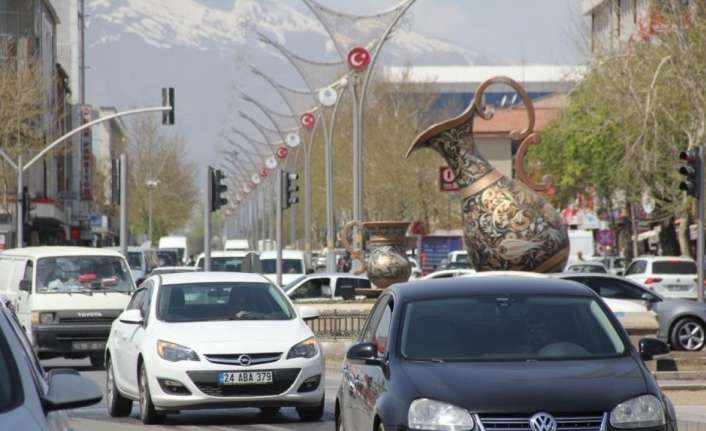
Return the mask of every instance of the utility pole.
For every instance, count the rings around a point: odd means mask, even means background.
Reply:
[[[697,171],[698,201],[697,199],[698,209],[698,215],[697,262],[698,281],[697,292],[697,296],[698,302],[704,303],[704,236],[705,206],[706,200],[704,194],[705,190],[704,179],[704,145],[698,146],[698,167]]]
[[[211,221],[212,201],[212,184],[213,168],[209,167],[207,168],[206,183],[204,201],[204,267],[204,271],[210,271],[211,267],[211,231],[212,225]]]
[[[283,233],[282,235],[283,227],[283,215],[282,217],[283,209],[283,171],[279,167],[276,174],[276,251],[277,249],[276,258],[276,282],[278,286],[282,286],[282,255]]]
[[[124,152],[120,157],[120,177],[119,181],[120,187],[120,244],[121,252],[126,259],[128,255],[128,211],[127,213],[128,203],[127,178],[128,166],[127,156]]]
[[[17,224],[17,236],[16,240],[17,244],[17,248],[22,248],[24,243],[23,234],[24,223],[23,192],[23,164],[22,155],[19,155],[17,162],[17,196],[16,200],[17,208],[16,218]]]
[[[86,83],[85,74],[86,67],[85,60],[85,0],[80,0],[79,22],[80,40],[79,68],[80,70],[80,93],[79,98],[81,107],[85,106],[85,100],[86,88],[85,81]]]

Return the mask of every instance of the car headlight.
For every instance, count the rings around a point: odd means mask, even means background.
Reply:
[[[298,358],[311,358],[317,355],[318,351],[318,343],[315,337],[311,337],[292,347],[288,353],[287,359]]]
[[[468,431],[474,429],[474,421],[472,415],[465,409],[446,403],[423,398],[415,400],[410,404],[408,415],[408,428],[413,429],[436,431]]]
[[[171,362],[188,361],[199,361],[198,355],[190,348],[166,341],[159,340],[157,343],[157,351],[159,356],[164,359]]]
[[[40,324],[45,325],[58,323],[58,319],[55,312],[32,312],[32,324]]]
[[[665,424],[665,415],[662,403],[656,396],[647,394],[623,402],[619,404],[611,411],[610,418],[610,425],[616,428],[644,428],[661,426]]]

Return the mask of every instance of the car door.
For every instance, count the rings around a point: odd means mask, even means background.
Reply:
[[[366,405],[371,402],[365,399],[369,397],[370,380],[374,377],[368,374],[371,370],[363,364],[346,360],[343,368],[342,381],[343,387],[341,393],[343,403],[342,412],[344,421],[347,430],[370,429],[365,427],[369,420],[365,418],[366,412]],[[381,317],[387,308],[390,296],[388,295],[381,296],[371,312],[364,328],[356,343],[371,343],[376,334],[377,327]]]
[[[351,277],[341,276],[343,277],[338,277],[336,281],[335,288],[332,293],[332,298],[335,297],[339,299],[343,297],[342,293],[346,287],[355,289],[361,287],[358,282],[359,279]]]
[[[363,420],[362,429],[373,429],[376,403],[378,399],[386,389],[386,376],[383,367],[379,365],[363,364],[364,372],[366,379],[364,383],[364,396],[360,397],[361,403],[361,408],[363,412],[362,418]],[[387,361],[389,344],[388,343],[393,314],[393,301],[391,295],[385,303],[382,313],[376,325],[371,342],[377,346],[377,358],[384,363]]]
[[[126,388],[131,391],[137,388],[130,385],[130,374],[134,373],[133,366],[130,361],[131,355],[129,351],[131,347],[130,342],[138,325],[123,323],[118,319],[113,324],[112,329],[113,333],[112,335],[113,341],[110,352],[118,384],[122,388]],[[127,310],[141,309],[147,290],[143,287],[135,291],[126,309]]]
[[[326,291],[330,291],[331,281],[330,277],[317,277],[315,278],[310,278],[295,288],[295,290],[289,295],[292,300],[300,302],[307,302],[324,298],[324,286],[330,286]]]
[[[131,324],[127,326],[132,326],[128,332],[129,336],[126,341],[126,355],[125,362],[129,369],[126,378],[127,384],[137,392],[138,384],[137,366],[138,358],[142,350],[142,346],[146,331],[148,327],[149,311],[152,300],[152,296],[154,283],[152,279],[143,283],[145,293],[143,298],[140,302],[139,307],[144,320],[142,325]]]

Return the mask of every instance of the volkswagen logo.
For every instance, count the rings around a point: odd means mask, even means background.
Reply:
[[[248,355],[243,354],[239,356],[238,360],[241,366],[248,366],[252,364],[252,358]],[[546,430],[547,431],[555,431],[553,430]],[[536,431],[540,431],[540,430],[538,430]]]
[[[541,412],[534,415],[530,418],[530,427],[532,431],[556,431],[557,427],[557,424],[553,416],[547,413]]]

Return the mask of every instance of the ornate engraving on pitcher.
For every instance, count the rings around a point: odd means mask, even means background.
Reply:
[[[497,77],[484,82],[477,90],[473,101],[466,111],[458,117],[433,126],[418,137],[408,152],[407,157],[418,148],[431,148],[440,153],[454,171],[462,200],[465,240],[471,262],[476,270],[520,270],[542,272],[554,272],[562,270],[568,256],[568,238],[565,227],[558,213],[538,192],[548,190],[551,186],[548,178],[544,178],[544,183],[533,183],[526,174],[524,168],[524,156],[528,146],[539,142],[539,135],[533,132],[534,122],[534,109],[528,95],[521,86],[509,78]],[[518,178],[526,184],[509,179],[497,171],[479,152],[473,139],[473,122],[476,114],[487,120],[492,118],[492,113],[483,106],[482,97],[487,87],[495,83],[502,83],[513,87],[522,98],[528,113],[529,125],[525,130],[512,132],[510,138],[521,143],[516,155],[516,171]]]
[[[344,228],[341,234],[341,241],[352,257],[362,263],[369,279],[378,289],[384,289],[397,282],[407,281],[411,274],[411,266],[406,257],[406,251],[405,242],[407,229],[410,223],[406,222],[369,222],[361,223],[357,221],[350,221]],[[348,241],[350,231],[355,225],[366,232],[368,238],[367,247],[369,254],[366,260],[363,250],[354,250]]]

